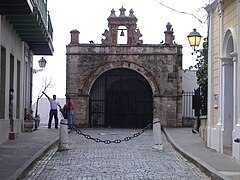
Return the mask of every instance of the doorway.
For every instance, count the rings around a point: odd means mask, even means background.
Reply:
[[[90,92],[90,103],[89,107],[90,111],[90,126],[95,127],[100,126],[100,127],[123,128],[142,128],[144,127],[153,121],[153,94],[150,86],[146,79],[142,75],[135,71],[130,69],[124,68],[117,68],[108,71],[104,73],[99,77],[95,81]]]
[[[234,66],[232,53],[234,52],[234,46],[232,33],[229,29],[227,31],[224,38],[223,52],[222,65],[222,73],[223,93],[223,109],[222,111],[224,124],[223,139],[223,152],[226,154],[231,155],[232,153],[232,135],[233,131],[234,113]]]

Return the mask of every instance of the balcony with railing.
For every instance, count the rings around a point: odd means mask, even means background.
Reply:
[[[6,18],[13,27],[16,32],[23,41],[27,42],[34,55],[53,55],[53,46],[52,41],[53,33],[53,29],[50,16],[47,7],[47,1],[45,0],[0,0],[0,15],[6,16]]]

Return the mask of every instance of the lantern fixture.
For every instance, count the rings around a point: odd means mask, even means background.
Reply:
[[[47,61],[42,57],[38,62],[39,63],[39,67],[44,68],[46,65]]]
[[[42,69],[33,69],[33,73],[36,74],[38,72],[44,70],[41,68],[45,68],[47,62],[43,57],[38,61],[39,65],[39,67]]]
[[[202,36],[201,36],[199,32],[196,31],[196,28],[194,28],[193,31],[194,32],[192,32],[187,36],[188,38],[189,43],[191,47],[192,47],[194,51],[196,51],[196,47],[198,47],[201,41]]]

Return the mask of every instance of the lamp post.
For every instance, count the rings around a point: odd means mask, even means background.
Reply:
[[[199,32],[196,31],[196,28],[194,28],[193,31],[194,32],[192,32],[187,36],[188,38],[189,43],[192,48],[193,48],[194,52],[196,51],[196,47],[198,47],[201,41],[202,36],[201,36]]]
[[[39,67],[42,69],[33,69],[33,73],[37,74],[36,73],[43,70],[42,67],[43,69],[46,65],[47,61],[42,57],[38,62],[39,63]]]
[[[202,102],[201,104],[200,91],[200,87],[196,90],[194,90],[194,102],[196,102],[192,105],[194,106],[193,108],[195,111],[195,116],[197,116],[197,121],[196,128],[191,131],[194,133],[199,132],[200,122],[201,124],[200,115],[200,110],[202,109],[201,106]],[[190,45],[193,49],[195,51],[191,54],[193,55],[194,52],[200,52],[201,51],[195,49],[200,45],[200,44],[202,36],[201,36],[199,32],[196,31],[196,27],[195,29],[194,27],[193,32],[191,32],[187,37]]]

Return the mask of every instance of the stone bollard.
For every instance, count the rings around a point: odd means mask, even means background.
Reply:
[[[163,150],[162,144],[161,133],[161,124],[159,119],[158,118],[154,118],[153,123],[154,123],[153,126],[153,140],[154,144],[153,147],[154,149]]]
[[[62,119],[60,123],[59,139],[59,145],[58,149],[59,151],[64,150],[65,150],[69,149],[68,142],[68,130],[67,119]]]

